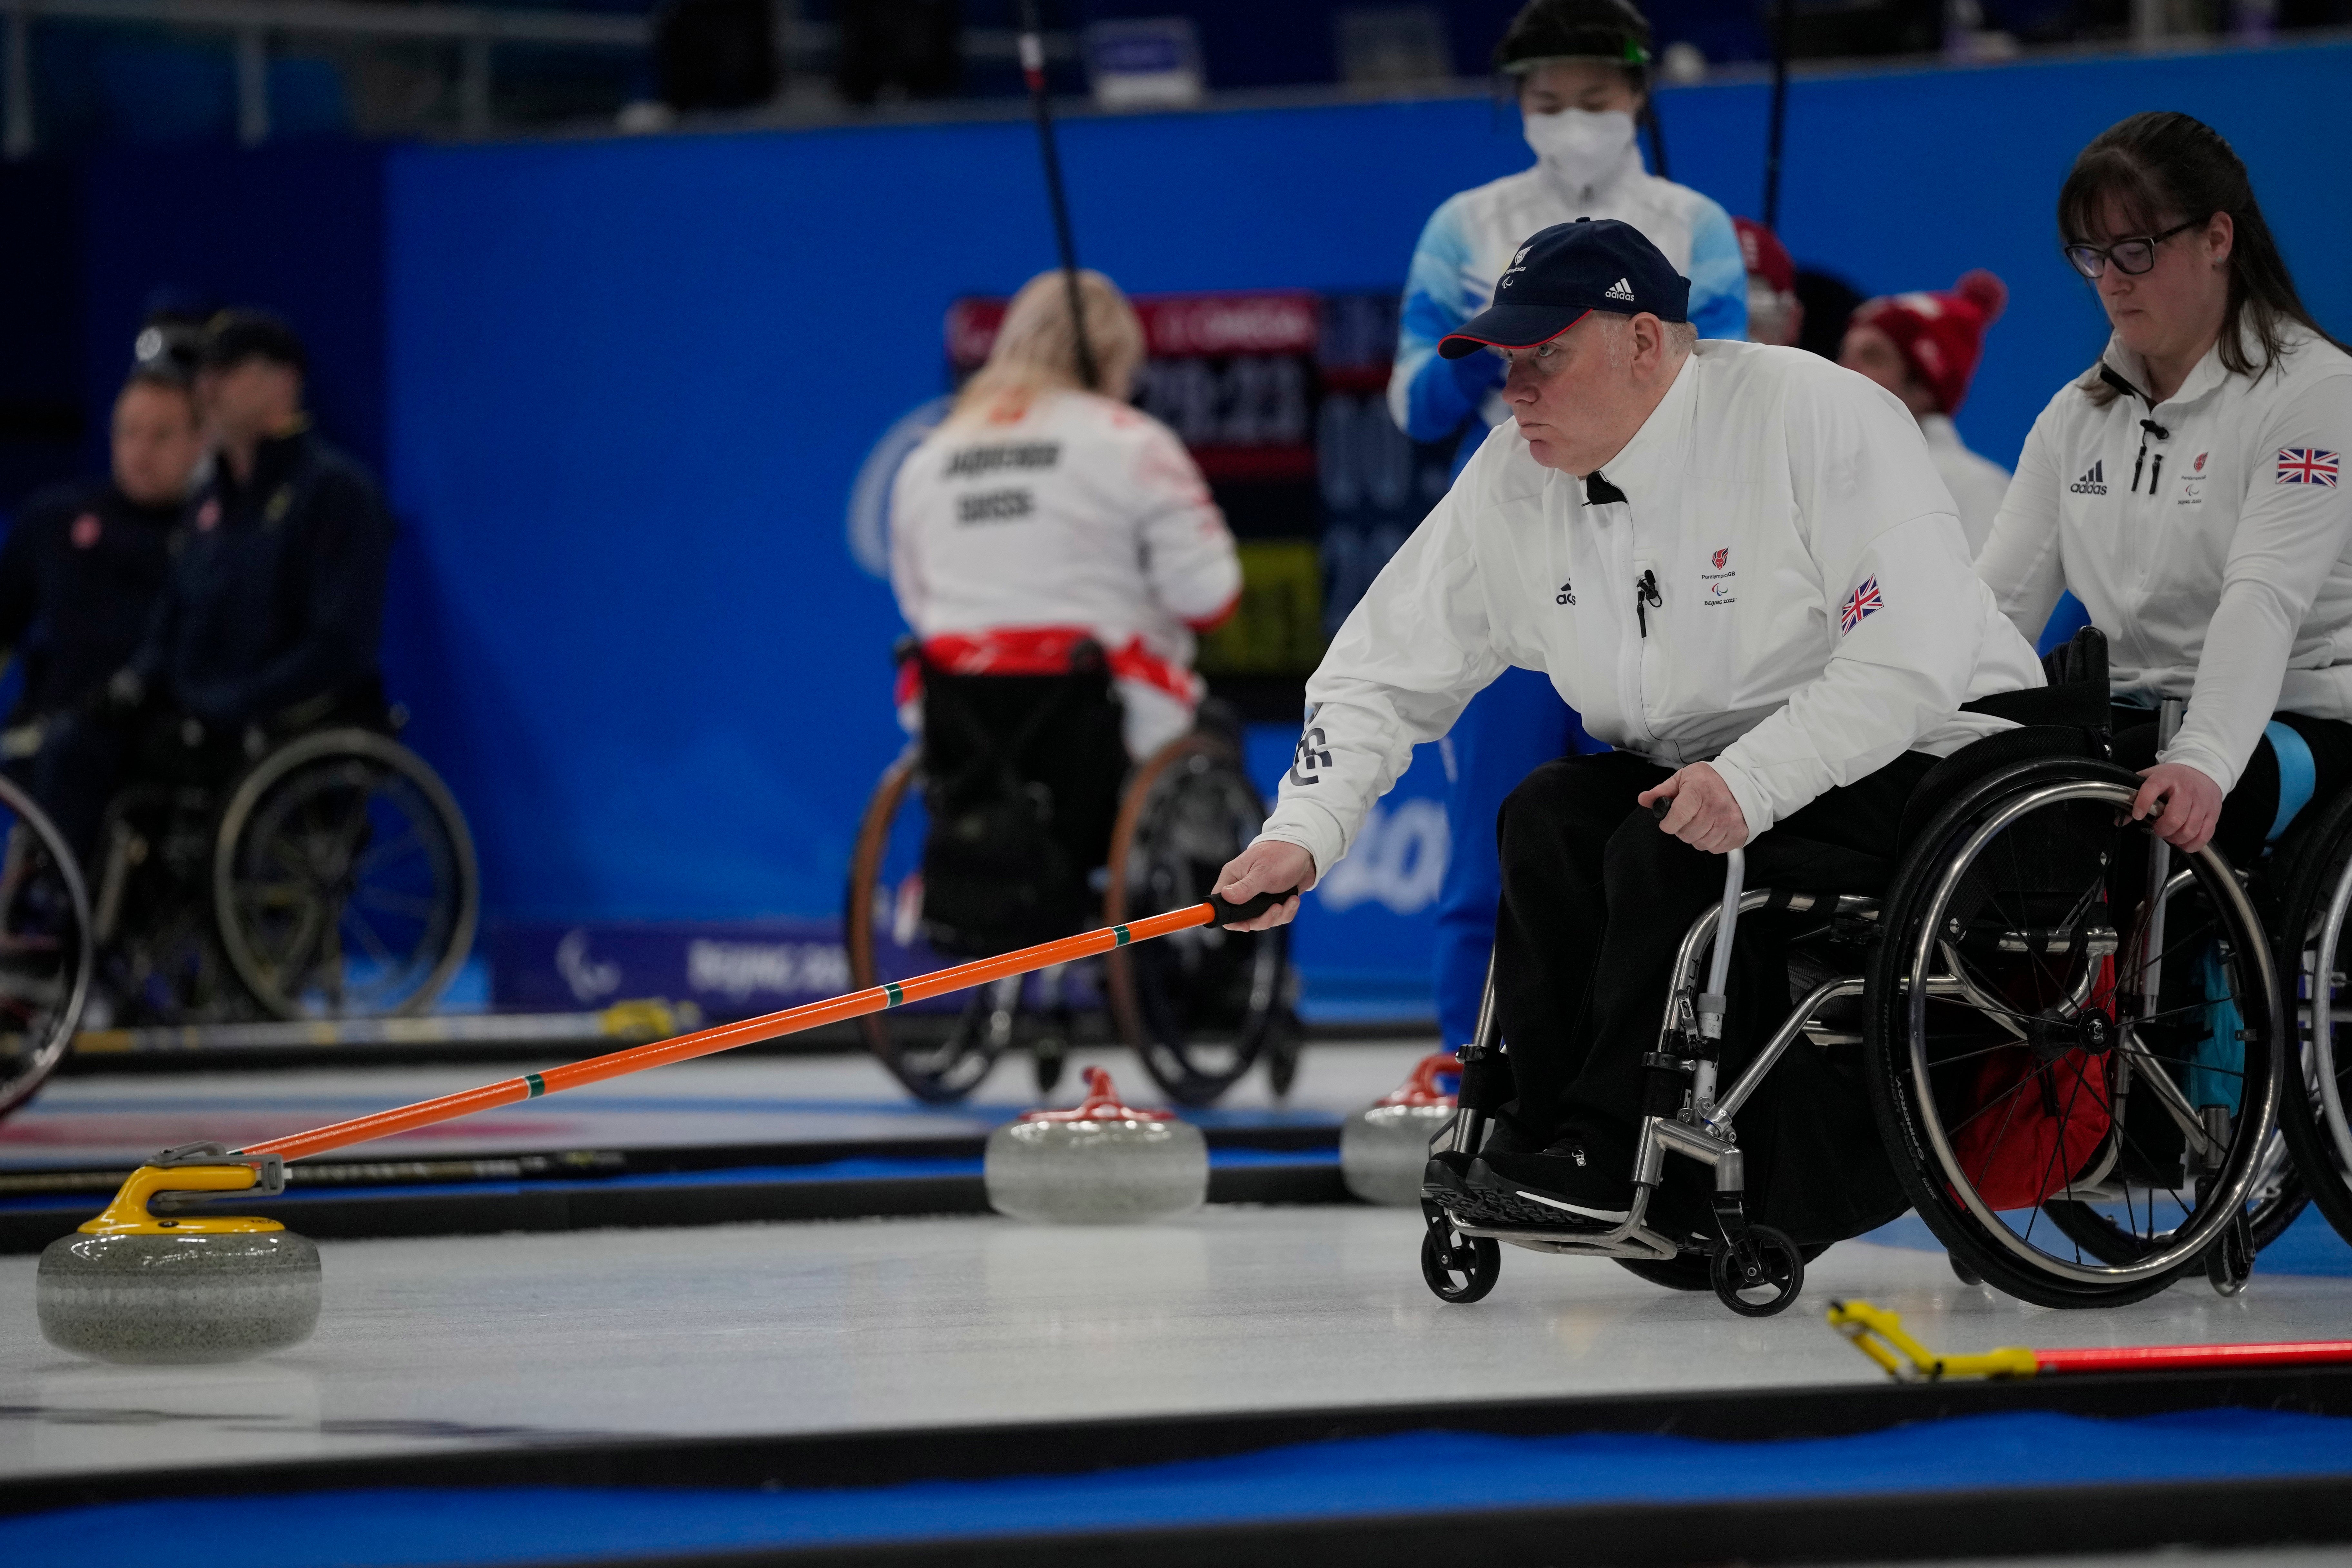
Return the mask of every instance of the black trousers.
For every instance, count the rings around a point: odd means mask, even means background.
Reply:
[[[2281,779],[2276,755],[2268,739],[2258,742],[2238,783],[2225,798],[2214,835],[2214,844],[2234,866],[2248,867],[2260,856],[2279,804]],[[2352,784],[2352,723],[2281,712],[2274,719],[2296,731],[2310,747],[2316,781],[2310,805],[2321,806]],[[2158,747],[2157,718],[2148,710],[2117,705],[2113,711],[2115,761],[2137,772],[2153,766]]]
[[[1504,1114],[1538,1141],[1575,1137],[1603,1169],[1630,1168],[1643,1104],[1643,1056],[1655,1047],[1674,958],[1690,924],[1722,894],[1725,858],[1698,851],[1666,834],[1634,798],[1671,772],[1624,752],[1563,759],[1536,769],[1506,801],[1498,823],[1503,889],[1496,939],[1496,1003],[1517,1090]],[[1749,845],[1750,886],[1804,885],[1769,874],[1803,864],[1883,877],[1892,870],[1903,809],[1917,782],[1938,759],[1911,752],[1855,784],[1832,789]],[[1723,1065],[1727,1080],[1759,1041],[1755,1024],[1776,1025],[1790,1006],[1784,954],[1774,977],[1773,953],[1749,954],[1734,979],[1734,1022]],[[1749,1120],[1775,1118],[1764,1093],[1742,1117],[1741,1143],[1750,1145]],[[1773,945],[1751,942],[1751,922],[1742,922],[1740,948]],[[1872,891],[1871,885],[1822,889]]]

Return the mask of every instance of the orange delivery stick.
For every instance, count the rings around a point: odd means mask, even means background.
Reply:
[[[276,1155],[289,1162],[453,1120],[481,1111],[847,1020],[1191,929],[1254,919],[1292,895],[1263,894],[1239,906],[1217,899],[844,995],[618,1051],[250,1146],[226,1157]]]

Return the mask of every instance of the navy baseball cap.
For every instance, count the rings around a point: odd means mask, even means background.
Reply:
[[[1619,220],[1582,218],[1541,229],[1520,248],[1496,284],[1492,305],[1440,341],[1439,353],[1455,360],[1487,346],[1527,348],[1553,339],[1593,310],[1628,315],[1648,312],[1669,323],[1686,321],[1689,283],[1638,229]]]

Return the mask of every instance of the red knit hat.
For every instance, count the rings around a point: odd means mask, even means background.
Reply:
[[[1775,293],[1792,294],[1796,285],[1796,269],[1788,251],[1770,228],[1744,217],[1734,217],[1732,221],[1743,258],[1744,269],[1751,277],[1761,278]]]
[[[1956,413],[1965,397],[1981,354],[1983,332],[2001,313],[2007,300],[2007,288],[1994,273],[1979,268],[1966,273],[1949,292],[1916,292],[1871,300],[1856,310],[1852,322],[1883,331],[1895,342],[1914,374],[1929,388],[1943,414]]]

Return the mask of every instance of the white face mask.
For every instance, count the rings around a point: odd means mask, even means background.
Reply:
[[[1545,164],[1574,185],[1588,185],[1617,168],[1634,146],[1636,130],[1633,115],[1625,111],[1592,111],[1570,108],[1549,113],[1523,113],[1523,132],[1529,146]]]

